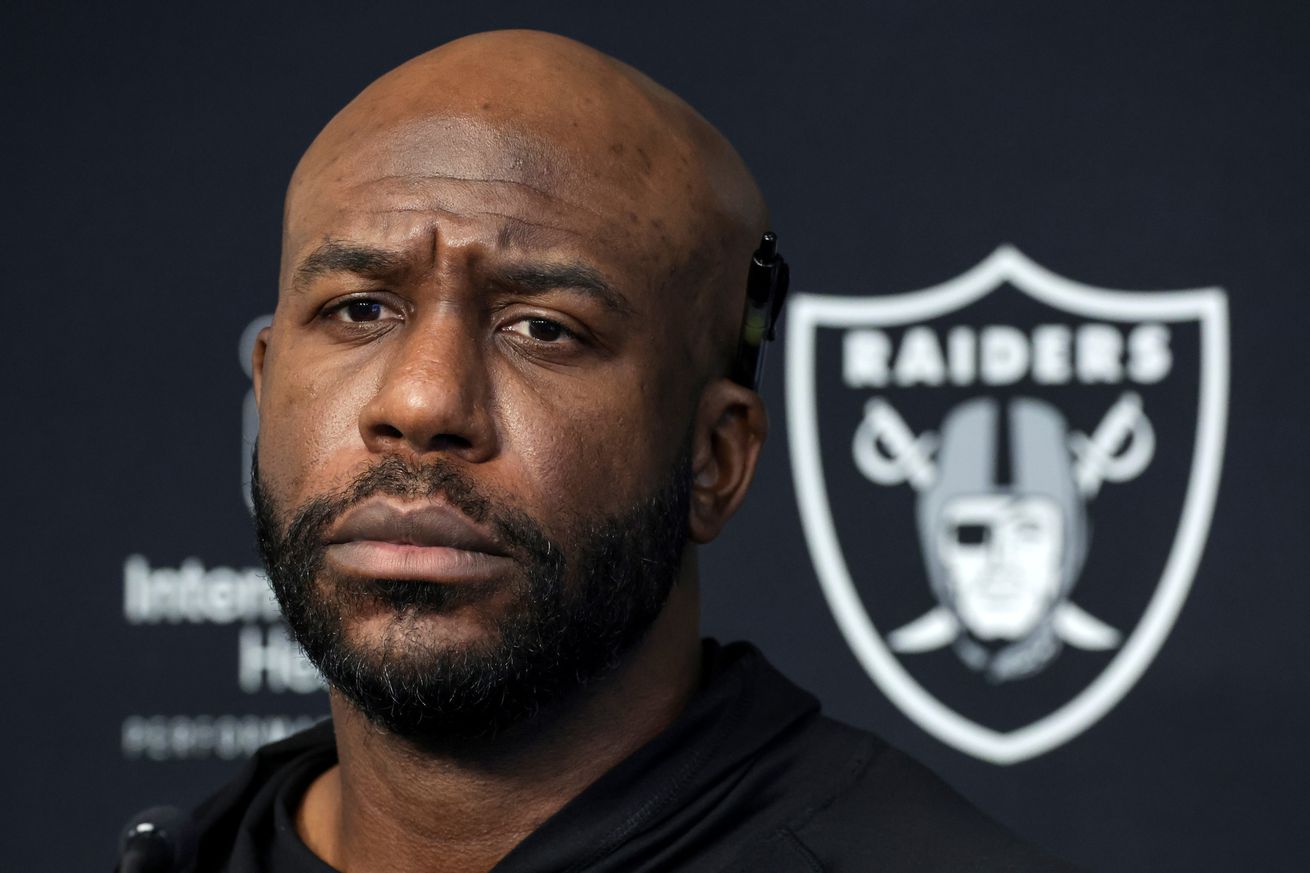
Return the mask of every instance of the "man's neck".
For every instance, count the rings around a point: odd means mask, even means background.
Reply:
[[[678,584],[646,637],[615,671],[548,716],[489,740],[445,752],[422,749],[376,728],[336,694],[331,697],[339,761],[309,787],[296,815],[297,830],[310,849],[328,864],[347,873],[399,869],[421,873],[484,873],[592,782],[660,733],[681,713],[700,681],[700,651],[695,584]]]

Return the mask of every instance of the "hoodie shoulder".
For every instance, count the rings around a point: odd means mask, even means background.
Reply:
[[[792,820],[776,838],[790,855],[810,858],[813,870],[828,873],[871,870],[904,871],[986,871],[990,873],[1074,873],[1074,869],[1027,843],[982,812],[924,766],[867,731],[861,731],[823,717],[815,727],[823,745],[851,748],[843,774],[833,774],[832,791]]]

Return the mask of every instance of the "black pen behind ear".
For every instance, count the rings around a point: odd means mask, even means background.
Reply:
[[[733,380],[758,392],[762,379],[767,343],[775,339],[775,330],[789,286],[789,267],[777,249],[777,235],[771,231],[763,233],[759,247],[752,257],[748,273],[746,301],[737,354],[732,375]]]

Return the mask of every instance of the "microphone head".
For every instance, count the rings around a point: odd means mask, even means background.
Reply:
[[[125,873],[131,868],[136,873],[184,873],[190,869],[196,855],[197,845],[196,827],[190,817],[174,806],[156,806],[134,815],[122,832],[120,843],[120,869]]]

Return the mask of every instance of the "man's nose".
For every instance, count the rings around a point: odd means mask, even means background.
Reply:
[[[458,312],[437,313],[408,327],[389,360],[376,393],[361,411],[359,427],[366,446],[375,453],[408,452],[420,456],[435,452],[450,454],[469,462],[485,461],[496,454],[496,429],[491,410],[491,391],[485,351],[476,331]]]

